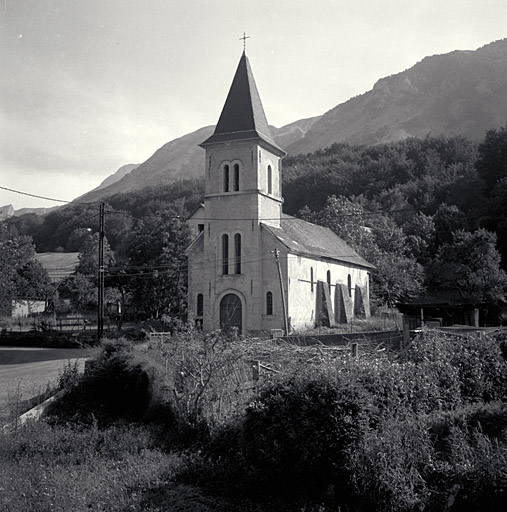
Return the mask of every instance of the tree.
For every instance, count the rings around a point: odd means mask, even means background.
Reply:
[[[16,270],[16,274],[14,277],[14,285],[15,293],[18,298],[36,300],[45,300],[50,293],[51,286],[49,276],[47,272],[37,259],[30,259]]]
[[[466,216],[454,205],[449,205],[442,203],[438,208],[433,218],[433,220],[435,227],[435,240],[437,248],[443,244],[452,242],[454,232],[460,230],[466,230],[468,226]]]
[[[80,273],[76,273],[66,278],[59,287],[59,294],[62,299],[70,299],[73,308],[77,310],[92,309],[97,307],[97,302],[98,292],[96,284],[93,283],[89,277]]]
[[[433,288],[457,290],[462,298],[472,303],[478,303],[491,302],[505,299],[505,292],[507,288],[507,275],[500,267],[500,255],[496,248],[496,235],[481,228],[472,233],[461,230],[454,233],[452,243],[447,243],[441,246],[429,272],[429,278]]]
[[[75,271],[76,272],[89,277],[93,282],[96,282],[98,277],[99,263],[99,236],[98,232],[93,234],[89,234],[82,244],[78,255],[79,263]],[[104,238],[104,267],[106,268],[115,264],[115,259],[114,254],[110,247],[106,238]]]
[[[402,254],[390,253],[382,253],[376,261],[376,267],[373,273],[372,286],[372,295],[391,307],[397,302],[403,302],[411,299],[422,293],[424,282],[424,268],[413,258],[407,257]]]
[[[31,239],[26,236],[16,236],[9,232],[5,225],[0,225],[0,310],[2,314],[10,315],[12,311],[12,300],[16,298],[37,298],[44,299],[49,281],[47,273],[35,259],[35,252]]]
[[[150,318],[159,318],[163,315],[182,317],[186,311],[187,276],[185,251],[190,239],[188,228],[173,211],[170,210],[149,218],[139,224],[133,232],[126,245],[125,253],[126,261],[123,269],[111,273],[106,279],[106,286],[110,279],[117,285],[121,283],[123,296],[129,295],[132,307],[141,315]]]
[[[369,212],[365,207],[363,198],[348,199],[343,197],[330,196],[326,202],[325,207],[319,212],[312,212],[307,208],[303,209],[300,213],[305,219],[327,227],[331,229],[353,247],[359,254],[376,267],[372,272],[372,299],[384,304],[393,305],[396,301],[409,299],[422,291],[424,279],[424,269],[409,251],[410,247],[407,241],[407,235],[386,215]]]
[[[489,130],[486,134],[484,141],[479,145],[478,152],[478,157],[476,163],[476,168],[480,177],[484,180],[486,187],[486,191],[489,196],[498,182],[507,176],[507,125],[496,130]]]

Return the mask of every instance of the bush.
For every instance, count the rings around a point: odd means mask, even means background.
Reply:
[[[258,399],[251,403],[246,411],[242,431],[242,462],[246,468],[246,483],[254,495],[266,495],[285,500],[309,500],[313,502],[325,501],[345,503],[349,497],[348,453],[362,436],[367,421],[364,415],[363,396],[335,376],[323,373],[320,375],[300,375],[274,383],[261,393]]]
[[[459,392],[464,402],[472,402],[501,400],[507,397],[507,364],[502,352],[500,342],[493,337],[472,335],[461,337],[449,336],[433,331],[429,331],[416,338],[405,355],[404,361],[411,361],[423,367],[426,371],[435,373],[435,369],[439,368],[439,384],[442,388],[449,387],[449,384],[455,385],[456,379],[459,384]]]
[[[92,423],[96,421],[101,425],[106,425],[120,419],[132,421],[141,421],[145,417],[151,402],[150,385],[150,379],[147,369],[138,364],[132,356],[133,347],[131,343],[121,340],[114,342],[104,342],[102,353],[93,362],[88,371],[72,386],[68,387],[63,397],[48,408],[48,416],[55,422],[77,422]],[[63,385],[72,372],[72,368],[60,378]]]

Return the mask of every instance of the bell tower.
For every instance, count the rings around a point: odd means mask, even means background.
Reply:
[[[248,218],[256,223],[263,222],[279,227],[283,203],[281,187],[281,160],[286,154],[272,139],[269,128],[250,65],[245,52],[243,52],[224,106],[213,135],[200,145],[206,152],[205,197],[205,207],[211,218]]]
[[[261,223],[280,228],[282,215],[281,162],[286,153],[272,140],[270,131],[248,59],[244,50],[240,60],[235,75],[213,135],[199,145],[205,149],[204,244],[204,258],[208,261],[205,280],[208,284],[208,302],[204,293],[205,305],[213,318],[204,321],[204,328],[208,330],[237,326],[242,333],[250,330],[252,325],[261,325],[259,317],[262,313],[262,271]]]

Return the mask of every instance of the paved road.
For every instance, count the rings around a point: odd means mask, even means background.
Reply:
[[[77,360],[80,370],[83,371],[85,359],[91,354],[91,350],[81,349],[52,349],[5,347],[0,347],[0,424],[5,422],[19,403],[38,395],[56,384],[59,376],[68,360],[72,362]]]

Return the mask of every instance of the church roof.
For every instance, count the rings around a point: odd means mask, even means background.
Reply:
[[[261,139],[279,151],[284,152],[272,139],[269,127],[246,53],[243,53],[238,65],[235,75],[221,114],[213,135],[203,142],[201,146],[216,143],[249,139]]]
[[[353,265],[372,269],[375,268],[353,250],[345,241],[328,228],[324,227],[284,214],[282,215],[281,229],[263,224],[263,227],[267,229],[293,253],[309,256],[327,258],[339,261]]]

